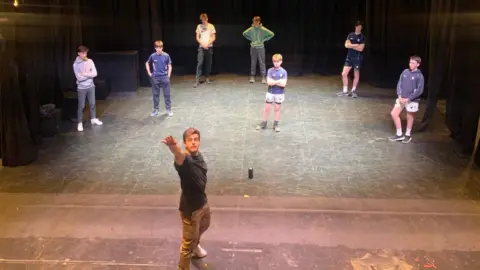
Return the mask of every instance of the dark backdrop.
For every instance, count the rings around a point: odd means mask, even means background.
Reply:
[[[425,57],[428,50],[428,38],[430,1],[405,0],[401,1],[371,0],[332,0],[326,1],[304,0],[300,1],[280,0],[215,0],[193,1],[182,0],[170,1],[113,0],[95,1],[87,0],[82,3],[82,19],[83,41],[95,51],[128,50],[139,50],[140,60],[144,61],[153,50],[152,41],[156,39],[162,39],[174,62],[174,73],[194,73],[196,62],[196,44],[194,31],[199,21],[199,14],[205,12],[209,15],[209,21],[216,26],[217,34],[214,55],[213,73],[234,73],[247,74],[249,69],[249,43],[242,37],[242,32],[251,25],[251,18],[256,15],[262,16],[264,26],[275,32],[276,36],[267,45],[267,57],[275,53],[282,53],[284,57],[284,64],[293,75],[314,72],[325,74],[340,74],[345,56],[346,50],[343,45],[348,33],[352,31],[355,21],[360,20],[365,22],[364,32],[367,40],[366,58],[362,81],[384,86],[393,86],[398,76],[406,66],[410,55],[417,54]],[[148,81],[144,75],[142,81],[144,85],[148,85]],[[424,72],[429,67],[426,63]]]
[[[9,43],[13,44],[21,81],[29,74],[34,74],[38,81],[38,99],[40,104],[54,103],[61,107],[63,92],[76,86],[71,68],[77,45],[83,43],[91,48],[93,59],[96,52],[126,51],[135,50],[139,52],[140,68],[152,50],[152,42],[158,38],[164,41],[166,50],[172,56],[175,74],[194,74],[196,58],[195,28],[199,21],[199,14],[206,12],[217,30],[213,68],[214,73],[232,73],[247,74],[249,67],[249,56],[248,43],[241,35],[242,31],[250,26],[252,16],[262,16],[264,25],[276,33],[276,37],[267,44],[267,55],[282,53],[285,59],[284,64],[292,74],[299,75],[307,73],[334,74],[340,76],[346,51],[343,45],[347,34],[352,31],[354,22],[358,20],[364,21],[364,33],[366,37],[365,64],[360,81],[383,87],[394,87],[400,73],[408,65],[408,56],[418,53],[424,60],[421,68],[426,78],[427,112],[422,121],[424,129],[429,125],[438,97],[448,97],[448,125],[452,132],[452,137],[465,148],[469,148],[479,109],[478,84],[473,72],[478,54],[478,20],[475,11],[479,11],[480,1],[462,0],[311,0],[204,0],[200,1],[170,0],[24,0],[19,8],[13,8],[10,0],[0,0],[0,30],[15,33]],[[148,85],[144,70],[140,69],[141,84]]]

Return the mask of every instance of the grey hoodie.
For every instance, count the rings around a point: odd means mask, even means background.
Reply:
[[[412,71],[408,69],[405,69],[400,76],[397,86],[397,95],[403,98],[408,98],[409,102],[418,102],[423,92],[424,88],[424,79],[423,75],[419,69]]]
[[[93,78],[97,77],[97,71],[94,62],[90,59],[84,60],[81,58],[77,56],[76,60],[74,62],[73,67],[74,71],[77,81],[77,89],[81,90],[86,89],[88,89],[94,87],[94,83]]]

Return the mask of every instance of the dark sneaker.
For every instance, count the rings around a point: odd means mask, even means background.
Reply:
[[[348,92],[342,92],[344,91],[337,93],[337,96],[341,97],[344,96],[348,96],[349,95]]]
[[[406,138],[402,135],[400,136],[396,135],[389,138],[390,141],[401,141],[405,139]]]
[[[194,88],[197,88],[199,85],[199,81],[198,80],[196,81],[195,82],[193,85]]]
[[[267,128],[267,121],[262,121],[261,124],[256,127],[256,130],[265,129]]]
[[[403,140],[402,139],[402,143],[405,143],[406,144],[410,142],[412,138],[410,137],[412,136],[405,136]]]
[[[355,92],[357,91],[352,91],[351,97],[356,98],[358,97],[357,93]]]
[[[160,110],[154,109],[151,114],[152,117],[154,117],[158,115],[159,111]]]
[[[280,132],[280,130],[278,126],[278,121],[274,121],[274,123],[273,128],[275,132]]]
[[[250,76],[249,82],[251,83],[255,83],[255,77],[254,76]]]
[[[210,77],[207,77],[205,82],[208,84],[211,84],[211,82],[209,78]]]

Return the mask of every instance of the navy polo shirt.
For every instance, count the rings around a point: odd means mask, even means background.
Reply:
[[[268,70],[267,75],[270,79],[277,80],[287,79],[288,75],[286,70],[281,67],[278,69],[276,69],[273,67]],[[285,92],[285,88],[277,85],[273,86],[269,86],[268,88],[268,92],[272,94],[284,94]]]
[[[156,53],[151,54],[148,60],[147,61],[150,65],[153,79],[154,78],[164,77],[168,75],[168,65],[172,64],[170,56],[166,52],[162,52],[160,55]]]
[[[351,44],[364,44],[365,42],[365,36],[361,33],[357,35],[356,35],[354,31],[347,36],[347,40],[350,40]],[[350,48],[349,50],[348,48],[348,55],[346,55],[350,58],[359,58],[362,56],[362,52],[360,52]]]

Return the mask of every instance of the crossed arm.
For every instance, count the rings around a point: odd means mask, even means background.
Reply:
[[[345,42],[345,48],[350,49],[350,48],[360,52],[364,52],[363,51],[365,47],[365,44],[364,43],[360,44],[352,44],[348,38]]]
[[[92,63],[90,71],[86,72],[82,72],[79,67],[75,66],[74,67],[74,72],[76,77],[79,82],[82,82],[89,79],[95,78],[97,75],[97,71],[94,63],[92,61]]]
[[[287,84],[287,78],[282,79],[278,80],[275,80],[269,76],[267,76],[267,85],[272,86],[276,86],[285,87]]]

